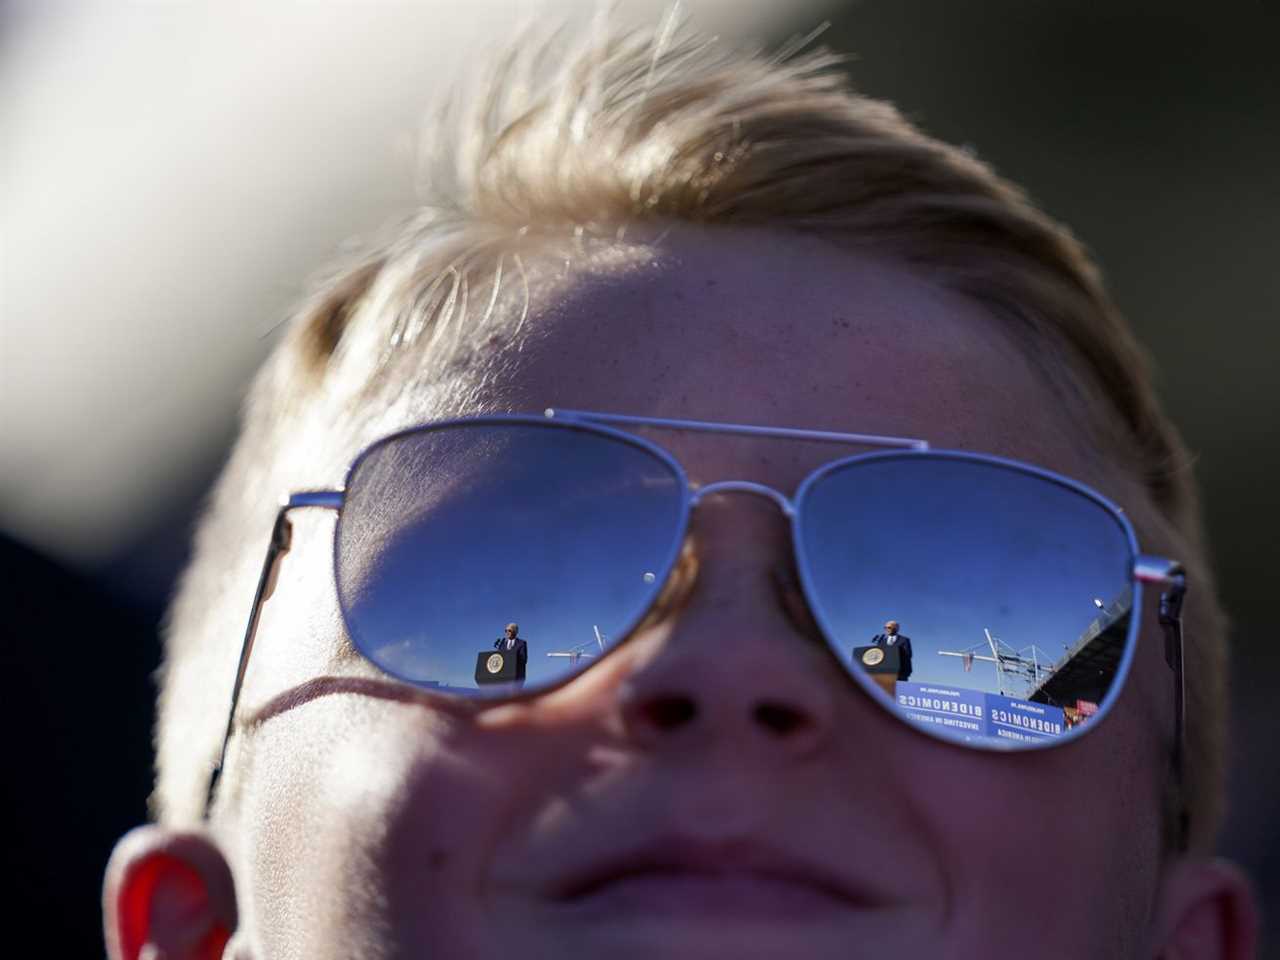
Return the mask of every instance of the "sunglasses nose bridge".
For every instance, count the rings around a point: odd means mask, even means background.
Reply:
[[[711,495],[727,493],[745,493],[763,497],[772,501],[778,506],[783,515],[789,519],[795,515],[795,505],[790,499],[777,490],[769,486],[746,480],[726,480],[711,483],[700,487],[694,492],[690,502],[691,508],[697,506],[702,500]]]

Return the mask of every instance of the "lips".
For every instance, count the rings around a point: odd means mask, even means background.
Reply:
[[[757,842],[713,844],[672,836],[650,844],[603,856],[555,880],[546,892],[552,901],[565,904],[633,906],[649,908],[736,909],[752,912],[782,912],[793,915],[814,910],[849,909],[868,910],[888,905],[870,885],[826,864]]]

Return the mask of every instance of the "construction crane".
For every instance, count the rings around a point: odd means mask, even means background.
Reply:
[[[593,625],[594,641],[589,640],[574,646],[564,651],[554,651],[546,653],[547,657],[562,658],[568,658],[575,667],[582,658],[592,658],[604,652],[607,639],[597,625]]]
[[[995,666],[999,694],[1008,696],[1013,695],[1009,690],[1010,683],[1027,684],[1029,689],[1020,692],[1025,693],[1034,691],[1040,687],[1043,679],[1053,674],[1053,667],[1046,664],[1047,659],[1043,651],[1033,644],[1020,650],[1015,650],[994,636],[988,628],[984,628],[986,644],[979,643],[960,651],[938,651],[939,655],[962,658],[966,672],[970,671],[974,661],[990,662]],[[983,650],[989,651],[985,653],[976,652]]]

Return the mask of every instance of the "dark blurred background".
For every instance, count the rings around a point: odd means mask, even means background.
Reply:
[[[234,434],[237,403],[283,312],[304,290],[308,276],[349,238],[373,230],[413,204],[414,157],[423,109],[476,42],[534,3],[267,3],[248,11],[203,3],[28,3],[0,5],[0,256],[0,586],[4,602],[3,695],[10,734],[5,789],[7,912],[38,919],[64,957],[102,954],[97,901],[102,869],[115,838],[145,819],[158,625],[187,552],[194,516]],[[1276,6],[1259,0],[1196,3],[1117,0],[1105,6],[1060,0],[707,1],[686,6],[712,29],[776,41],[832,21],[820,42],[855,55],[848,68],[862,90],[891,100],[932,134],[971,147],[1085,239],[1157,363],[1163,400],[1195,451],[1223,595],[1235,620],[1231,735],[1232,805],[1221,845],[1257,882],[1266,917],[1280,907],[1280,768],[1272,748],[1280,651],[1270,637],[1268,552],[1280,543],[1272,500],[1280,454],[1280,392],[1277,388],[1280,222],[1280,76]],[[656,19],[664,5],[637,0],[622,15]],[[588,1],[541,5],[583,17]]]

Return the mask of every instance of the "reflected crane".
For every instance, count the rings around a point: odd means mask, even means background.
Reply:
[[[594,640],[588,640],[562,651],[552,651],[547,653],[547,657],[568,658],[575,667],[582,658],[593,658],[603,653],[605,649],[607,638],[600,630],[598,625],[593,625]]]
[[[1026,684],[1028,688],[1024,693],[1038,689],[1042,681],[1053,673],[1053,667],[1044,665],[1047,659],[1043,651],[1034,644],[1017,651],[993,635],[988,628],[984,628],[986,644],[979,643],[960,651],[938,650],[940,656],[961,657],[966,672],[970,671],[975,660],[994,664],[997,676],[997,684],[1000,695],[1014,695],[1009,688],[1011,684]]]

